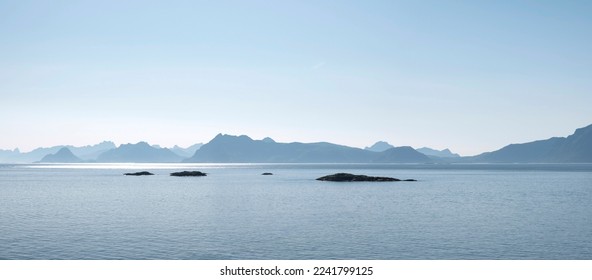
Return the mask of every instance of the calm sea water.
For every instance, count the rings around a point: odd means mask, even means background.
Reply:
[[[0,165],[0,259],[592,259],[592,165],[286,165],[98,165]],[[418,179],[418,182],[335,183],[315,181],[318,176],[342,172]],[[167,176],[171,171],[200,170],[208,173],[208,177],[182,178]],[[158,175],[141,177],[122,176],[123,172],[148,170]],[[273,172],[274,176],[260,176],[264,172]]]

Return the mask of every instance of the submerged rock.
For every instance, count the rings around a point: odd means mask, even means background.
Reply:
[[[361,175],[356,175],[348,173],[336,173],[336,174],[324,176],[316,179],[317,180],[322,181],[345,182],[382,182],[397,181],[401,181],[400,179],[388,177],[380,177]],[[413,179],[408,179],[404,181],[416,181]]]
[[[142,171],[140,172],[128,173],[124,173],[124,175],[129,176],[141,176],[154,175],[154,174],[147,171]]]
[[[208,174],[198,171],[184,171],[180,172],[176,172],[170,173],[170,176],[178,176],[182,177],[191,176],[197,177],[195,176],[205,176]]]
[[[273,173],[267,172],[263,173],[260,175],[273,175]]]

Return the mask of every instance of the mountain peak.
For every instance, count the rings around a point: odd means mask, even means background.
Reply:
[[[120,145],[118,148],[112,149],[101,154],[97,159],[98,162],[181,162],[182,157],[165,148],[157,148],[150,145],[146,142],[142,141],[135,144],[128,143]]]
[[[69,148],[65,147],[62,147],[61,150],[60,148],[56,154],[72,154],[72,153]]]
[[[392,148],[394,148],[394,146],[384,141],[379,141],[369,147],[366,147],[365,150],[367,150],[375,152],[382,152]]]
[[[269,137],[266,137],[261,140],[262,142],[271,143],[276,143],[273,139]]]
[[[573,135],[572,136],[576,135],[580,135],[588,133],[592,133],[592,124],[590,125],[588,125],[588,126],[576,129]]]
[[[40,162],[53,163],[77,163],[82,162],[82,160],[74,155],[70,150],[70,149],[66,147],[63,147],[54,154],[49,154],[43,157]]]
[[[374,159],[374,162],[387,163],[394,163],[398,162],[403,163],[426,163],[431,162],[430,158],[409,146],[402,146],[400,147],[395,147],[391,148],[379,153],[378,157]]]
[[[117,148],[143,148],[152,147],[151,145],[144,141],[142,141],[135,143],[130,143],[122,144]]]
[[[168,150],[170,150],[176,154],[185,158],[189,158],[190,157],[199,149],[200,149],[203,144],[201,143],[197,143],[185,148],[176,145]]]
[[[430,156],[434,156],[444,158],[456,158],[461,156],[459,154],[453,153],[447,148],[443,150],[438,150],[426,147],[421,148],[417,149],[417,151],[425,155]]]
[[[251,138],[245,135],[242,135],[238,136],[225,134],[219,133],[215,138],[210,141],[210,142],[214,142],[225,141],[223,142],[230,141],[240,140],[243,141],[253,141]]]

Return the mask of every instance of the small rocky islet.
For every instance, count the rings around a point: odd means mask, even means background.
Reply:
[[[343,182],[383,182],[412,181],[417,181],[414,179],[407,179],[403,180],[395,178],[389,177],[368,176],[366,175],[356,175],[348,173],[335,173],[337,174],[328,175],[315,179],[320,181]]]
[[[145,176],[154,175],[154,174],[147,171],[141,171],[141,172],[125,173],[123,174],[126,176]]]

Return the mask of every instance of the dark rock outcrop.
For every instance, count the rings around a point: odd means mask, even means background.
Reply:
[[[176,172],[170,173],[170,176],[186,177],[190,176],[192,177],[205,176],[208,174],[198,171],[184,171],[180,172]]]
[[[273,173],[267,172],[260,174],[263,175],[269,176],[267,175],[273,175]]]
[[[128,173],[124,173],[124,175],[129,176],[143,176],[154,175],[154,174],[147,171],[142,171],[140,172]]]
[[[401,181],[400,179],[388,177],[378,177],[362,175],[356,175],[348,173],[338,173],[329,175],[318,178],[316,180],[322,181],[345,182],[384,182]],[[410,181],[414,179],[409,179],[404,181]]]

